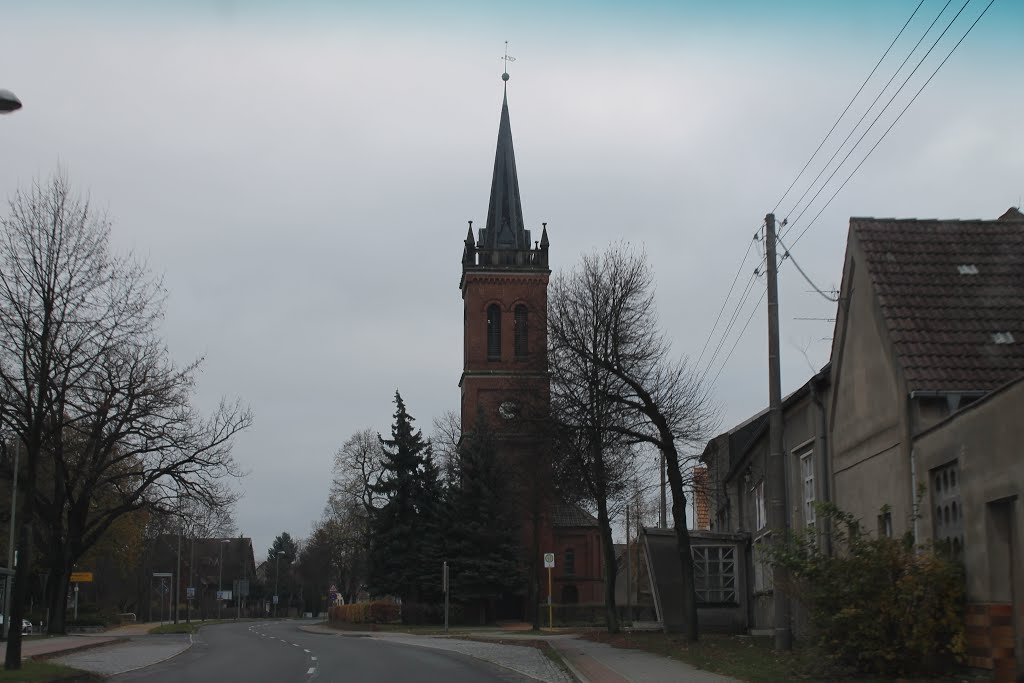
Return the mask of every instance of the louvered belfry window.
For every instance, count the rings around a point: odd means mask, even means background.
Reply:
[[[487,356],[488,360],[500,360],[501,356],[501,308],[496,304],[491,304],[487,310]]]
[[[528,355],[528,310],[526,305],[520,304],[515,307],[514,315],[515,333],[515,355],[518,357],[524,357]]]

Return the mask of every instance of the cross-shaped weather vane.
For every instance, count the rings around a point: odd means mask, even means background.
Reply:
[[[505,55],[501,58],[505,63],[504,68],[504,72],[501,78],[506,81],[509,79],[508,70],[507,68],[509,63],[515,61],[515,57],[508,55],[508,41],[505,41]]]

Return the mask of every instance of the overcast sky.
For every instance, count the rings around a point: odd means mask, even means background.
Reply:
[[[73,182],[111,215],[117,249],[136,251],[164,278],[170,294],[164,331],[171,354],[181,362],[206,357],[195,401],[208,411],[226,394],[251,404],[256,424],[236,441],[236,457],[249,470],[235,516],[241,533],[253,538],[258,562],[278,532],[306,537],[326,501],[333,453],[350,434],[365,427],[388,432],[397,388],[426,434],[435,415],[458,409],[462,318],[458,280],[466,220],[484,222],[501,101],[504,40],[513,56],[508,96],[525,220],[536,236],[547,221],[553,270],[569,268],[585,253],[624,239],[646,250],[655,271],[662,324],[676,351],[696,362],[752,237],[914,9],[919,0],[856,2],[376,2],[0,2],[0,85],[21,97],[25,108],[0,120],[0,195],[64,166]],[[988,0],[972,0],[908,85],[799,222],[789,240],[811,225],[792,255],[821,288],[838,286],[849,216],[995,218],[1024,195],[1024,139],[1020,41],[1024,4],[998,0],[830,206],[810,221],[985,7]],[[786,263],[780,272],[783,390],[795,389],[828,360],[832,323],[834,310]],[[759,280],[710,371],[725,430],[767,403],[765,314],[759,309],[722,372],[718,370],[765,284]],[[781,221],[942,7],[944,0],[927,0],[792,195],[776,211]],[[955,0],[865,121],[869,122],[961,5]],[[737,293],[759,261],[756,244],[742,266]],[[703,368],[718,342],[720,327],[698,365]]]

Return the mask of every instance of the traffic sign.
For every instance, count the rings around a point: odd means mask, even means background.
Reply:
[[[272,600],[274,605],[277,605],[279,602],[279,597],[278,595],[274,595]]]
[[[93,582],[93,572],[72,572],[70,576],[70,581],[74,583]]]
[[[186,597],[190,600],[195,598],[195,594],[196,590],[195,587],[186,587]]]
[[[544,553],[544,568],[555,568],[555,557],[554,553]]]

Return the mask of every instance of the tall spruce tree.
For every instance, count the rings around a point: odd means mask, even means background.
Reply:
[[[420,430],[414,430],[413,422],[400,395],[396,390],[394,420],[390,439],[381,439],[383,455],[383,470],[379,481],[370,487],[385,503],[373,512],[372,519],[370,588],[373,593],[397,595],[405,602],[437,601],[440,591],[441,559],[443,552],[440,524],[440,506],[443,495],[437,466],[433,461],[429,442],[424,439]]]
[[[493,618],[495,603],[503,597],[523,588],[520,530],[511,495],[509,464],[497,454],[494,437],[484,415],[479,414],[475,431],[467,435],[459,449],[453,486],[449,493],[449,556],[451,568],[451,589],[454,600],[463,604],[466,618],[483,623]]]

